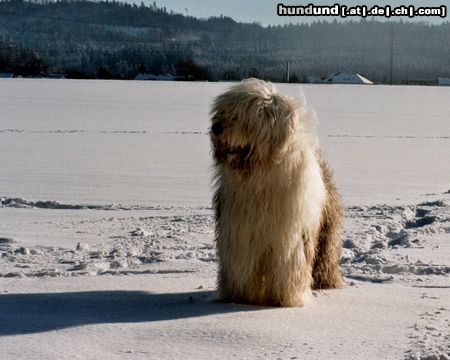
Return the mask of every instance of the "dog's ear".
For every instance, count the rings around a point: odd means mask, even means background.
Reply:
[[[290,136],[296,129],[298,125],[298,116],[297,112],[296,105],[293,100],[289,98],[279,94],[275,94],[272,96],[272,100],[269,107],[272,115],[273,120],[273,124],[276,124],[280,131],[286,136]]]
[[[298,124],[296,109],[292,101],[288,98],[279,94],[272,94],[270,100],[266,101],[263,108],[262,116],[264,117],[263,126],[261,127],[260,136],[265,138],[260,140],[260,143],[267,144],[267,156],[271,157],[277,162],[281,161],[290,144],[290,140],[297,128]]]
[[[271,126],[273,126],[275,124],[276,118],[276,112],[273,105],[273,101],[272,100],[268,102],[267,102],[265,106],[263,108],[264,120]]]

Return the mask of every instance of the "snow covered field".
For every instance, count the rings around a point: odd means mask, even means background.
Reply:
[[[319,119],[318,135],[334,173],[345,207],[344,249],[341,264],[349,286],[342,290],[316,292],[314,302],[303,308],[275,309],[223,304],[214,301],[216,261],[213,240],[213,223],[210,205],[210,160],[208,132],[208,111],[212,98],[227,88],[230,84],[0,79],[0,359],[379,359],[448,359],[450,355],[450,132],[450,88],[377,86],[278,85],[280,90],[295,96],[303,92],[309,104],[316,109]]]

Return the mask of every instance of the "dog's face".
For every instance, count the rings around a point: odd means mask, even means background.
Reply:
[[[257,79],[251,79],[243,81],[215,99],[211,112],[212,118],[212,124],[210,133],[216,164],[226,166],[235,170],[250,170],[256,166],[272,166],[280,161],[289,144],[297,125],[297,115],[295,107],[291,100],[275,92],[271,84]]]

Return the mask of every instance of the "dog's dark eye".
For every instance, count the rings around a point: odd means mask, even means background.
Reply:
[[[221,122],[217,122],[212,125],[212,131],[214,134],[214,135],[218,136],[222,134],[224,128],[223,127],[223,123]]]

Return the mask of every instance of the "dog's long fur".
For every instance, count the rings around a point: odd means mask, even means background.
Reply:
[[[249,79],[243,81],[216,98],[211,111],[212,120],[211,137],[215,162],[215,187],[214,204],[216,220],[216,243],[219,262],[218,285],[220,295],[223,300],[250,304],[280,306],[293,306],[302,305],[311,288],[337,288],[343,285],[339,267],[341,244],[340,234],[342,214],[340,201],[332,181],[331,173],[321,155],[317,139],[310,130],[312,116],[301,103],[278,93],[272,84],[256,79]]]

